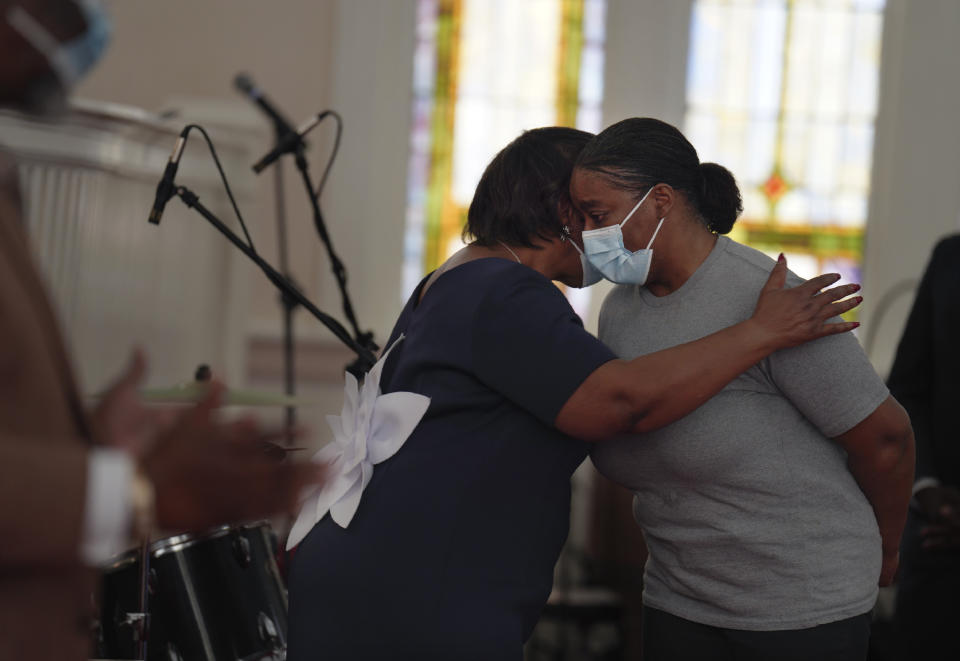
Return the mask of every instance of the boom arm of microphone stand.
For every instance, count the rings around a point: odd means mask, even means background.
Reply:
[[[376,362],[376,356],[366,347],[361,345],[351,337],[348,331],[335,319],[320,310],[286,278],[277,271],[246,244],[227,226],[200,202],[196,194],[184,186],[176,186],[175,194],[190,208],[194,209],[262,270],[267,277],[282,293],[298,303],[324,325],[349,348],[356,353],[359,358],[350,366],[362,374],[368,371]]]

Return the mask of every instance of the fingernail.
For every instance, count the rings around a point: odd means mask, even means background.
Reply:
[[[863,297],[861,296],[856,296],[855,299],[859,305],[863,300]]]
[[[785,257],[783,253],[781,252],[779,255],[778,260],[776,261],[783,263],[781,262],[785,261]]]
[[[854,286],[854,290],[852,291],[860,291],[862,287],[858,284],[855,284]]]
[[[851,328],[859,328],[861,324],[859,323],[861,322],[853,322],[853,327]]]

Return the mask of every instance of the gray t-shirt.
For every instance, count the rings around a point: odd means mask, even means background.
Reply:
[[[867,613],[877,600],[882,544],[873,510],[846,465],[846,453],[832,438],[848,431],[872,413],[888,396],[887,388],[872,367],[855,337],[848,333],[776,352],[739,376],[700,408],[661,430],[597,443],[591,458],[601,473],[634,491],[634,515],[643,530],[649,553],[645,571],[644,602],[650,606],[706,625],[745,630],[772,630],[805,628]],[[619,286],[607,296],[600,315],[599,336],[621,358],[629,359],[703,337],[750,317],[774,263],[766,255],[721,236],[707,259],[681,288],[660,298],[637,286]],[[789,287],[802,281],[791,273]]]

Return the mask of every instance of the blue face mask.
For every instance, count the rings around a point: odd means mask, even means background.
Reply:
[[[584,251],[591,265],[606,279],[617,284],[627,284],[644,285],[647,279],[653,255],[651,246],[665,219],[661,218],[646,248],[632,252],[625,248],[622,232],[622,228],[639,208],[653,190],[652,186],[627,215],[620,224],[582,232]]]
[[[108,16],[98,0],[74,0],[83,15],[87,26],[86,31],[70,41],[62,43],[39,22],[21,7],[16,4],[7,11],[6,20],[29,44],[46,58],[53,72],[63,89],[65,95],[93,66],[99,60],[109,43],[112,27]]]
[[[598,270],[594,268],[584,252],[573,240],[568,226],[564,226],[561,241],[569,240],[578,253],[579,253],[582,271],[582,281],[578,288],[586,288],[602,280],[603,276]]]

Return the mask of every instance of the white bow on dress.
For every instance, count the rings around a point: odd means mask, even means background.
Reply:
[[[390,352],[404,338],[402,334],[377,362],[365,377],[362,387],[351,373],[346,373],[344,404],[340,416],[328,415],[327,420],[335,439],[314,455],[313,462],[329,465],[326,484],[309,493],[291,530],[286,545],[287,551],[301,542],[328,511],[335,522],[345,529],[349,525],[359,505],[362,494],[373,474],[373,466],[391,457],[401,448],[427,411],[431,398],[416,393],[400,392],[381,394],[379,383],[384,363]]]

